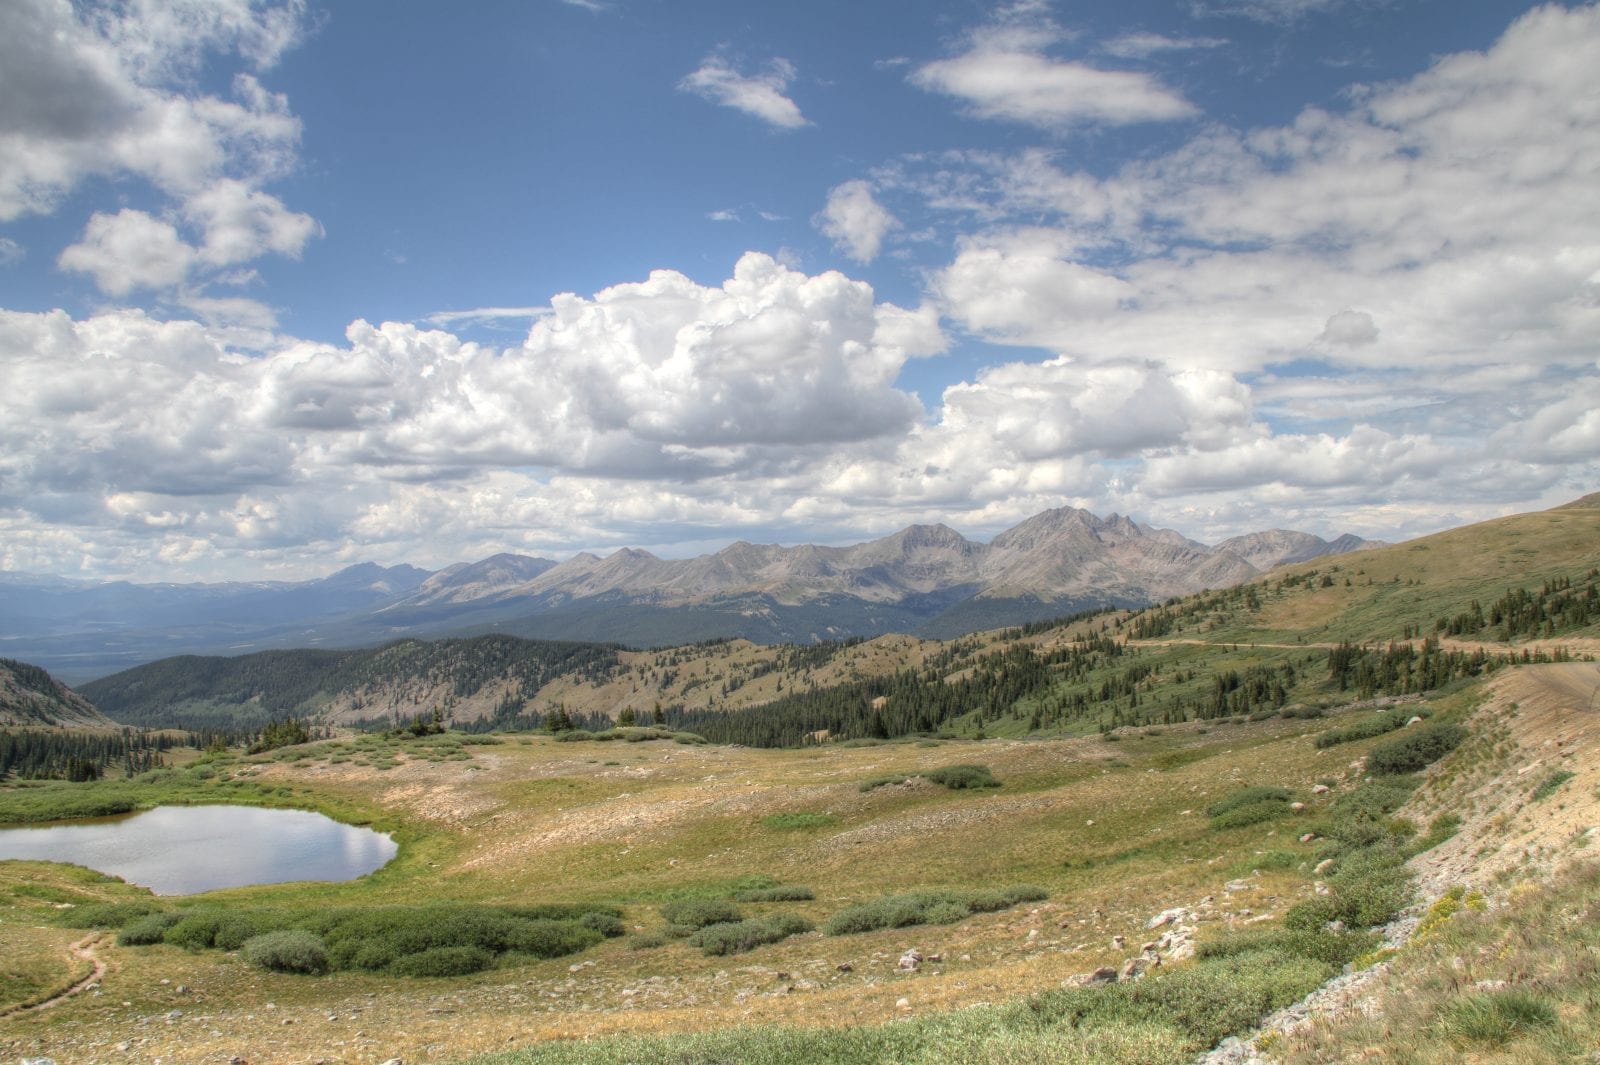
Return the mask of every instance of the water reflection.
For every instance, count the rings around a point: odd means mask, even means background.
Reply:
[[[158,895],[182,895],[228,887],[306,880],[345,881],[378,869],[396,855],[397,845],[388,835],[340,823],[314,812],[233,806],[160,807],[126,817],[0,829],[0,858],[72,862],[151,888]]]

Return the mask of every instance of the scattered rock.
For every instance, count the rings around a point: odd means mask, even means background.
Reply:
[[[1313,786],[1311,790],[1314,795],[1319,795],[1326,794],[1332,790],[1329,786],[1320,783]]]
[[[1297,801],[1290,804],[1290,810],[1297,812],[1302,811],[1306,808],[1306,804],[1302,802]]]
[[[1314,841],[1316,837],[1314,833],[1307,832],[1299,837],[1299,842],[1304,843],[1308,843]]]
[[[836,971],[843,973],[848,973],[853,972],[853,966],[848,963],[842,963],[836,966]]]
[[[922,953],[915,948],[911,948],[904,952],[897,964],[897,969],[904,971],[915,971],[919,969],[924,959]]]
[[[909,1010],[911,1007],[911,1003],[908,997],[900,997],[896,1003],[896,1008],[900,1010]]]
[[[1335,864],[1333,858],[1321,860],[1313,869],[1313,875],[1319,876],[1331,868]]]
[[[1166,910],[1150,919],[1147,923],[1147,929],[1153,929],[1160,928],[1173,923],[1186,915],[1187,911],[1183,908],[1179,907]]]

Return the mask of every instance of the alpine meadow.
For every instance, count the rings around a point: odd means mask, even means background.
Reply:
[[[1592,1065],[1600,1056],[1600,3],[1595,0],[821,0],[790,6],[719,0],[497,0],[441,5],[284,0],[8,0],[0,5],[0,1058],[30,1065]]]

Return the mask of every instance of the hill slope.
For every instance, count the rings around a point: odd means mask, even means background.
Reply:
[[[39,667],[9,659],[0,658],[0,725],[15,725],[90,728],[113,728],[116,724],[101,713],[83,696],[51,677],[49,673]]]

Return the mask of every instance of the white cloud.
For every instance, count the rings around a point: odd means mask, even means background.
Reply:
[[[722,57],[714,55],[706,58],[698,69],[683,78],[679,84],[680,90],[693,93],[713,103],[734,108],[781,129],[796,129],[810,124],[797,105],[785,95],[796,74],[793,64],[782,58],[771,59],[766,72],[752,75],[741,74]]]
[[[0,268],[13,266],[23,261],[26,256],[26,249],[18,242],[10,238],[0,236]]]
[[[319,226],[309,215],[291,212],[276,198],[237,180],[223,179],[189,198],[184,207],[186,217],[203,232],[203,242],[198,252],[199,259],[208,265],[223,266],[249,261],[268,253],[298,258],[307,242],[319,232]]]
[[[1227,39],[1212,37],[1173,37],[1150,32],[1128,32],[1111,39],[1100,46],[1100,51],[1122,58],[1143,58],[1167,52],[1217,48],[1228,44]]]
[[[123,4],[88,3],[76,8],[63,0],[19,0],[0,7],[0,221],[53,210],[88,177],[146,180],[166,202],[157,213],[130,208],[89,218],[80,242],[64,250],[57,259],[62,268],[90,275],[104,292],[119,297],[137,289],[154,289],[198,307],[200,287],[234,281],[216,270],[267,254],[297,256],[318,227],[309,216],[291,211],[259,186],[292,170],[301,129],[284,96],[267,90],[253,73],[269,69],[299,38],[306,15],[303,0],[271,4],[248,0],[136,0]],[[235,56],[251,69],[235,72],[229,98],[198,93],[193,86],[203,67]],[[258,321],[262,305],[250,301],[210,299],[210,315],[234,305]]]
[[[90,274],[102,291],[115,296],[125,296],[137,289],[163,289],[175,287],[184,281],[194,262],[195,250],[182,239],[175,227],[142,211],[124,209],[113,215],[97,213],[91,217],[80,243],[68,247],[59,255],[58,264],[62,269]]]
[[[891,230],[899,227],[899,221],[874,198],[872,184],[863,180],[852,180],[835,187],[829,192],[826,207],[813,218],[813,224],[849,257],[859,262],[868,263],[878,256],[884,239]]]
[[[1149,75],[1140,72],[1103,70],[1084,63],[1052,59],[1043,50],[1063,37],[1059,28],[1041,16],[1036,5],[1017,5],[1005,11],[993,23],[971,34],[963,54],[925,64],[911,73],[910,81],[923,89],[957,97],[978,117],[1018,122],[1050,129],[1097,124],[1119,125],[1190,118],[1198,112],[1193,105]]]
[[[243,72],[235,79],[233,99],[189,94],[187,79],[207,52],[237,53],[259,69],[267,68],[297,37],[304,4],[292,3],[269,7],[240,2],[135,3],[120,7],[89,6],[80,14],[63,0],[18,0],[0,7],[0,221],[53,209],[61,197],[89,175],[143,176],[165,192],[181,197],[207,185],[230,163],[260,177],[275,176],[292,164],[300,127],[281,96],[266,92],[253,76]]]

